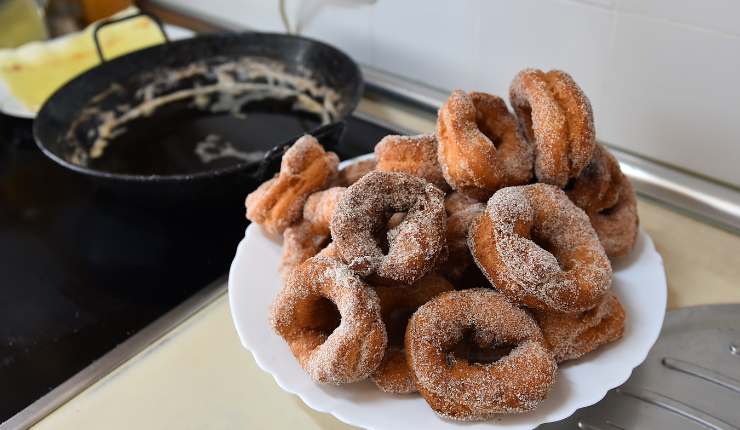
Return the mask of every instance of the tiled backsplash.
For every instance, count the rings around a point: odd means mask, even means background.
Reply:
[[[510,79],[523,67],[558,68],[570,72],[593,101],[598,138],[630,151],[739,186],[740,186],[740,44],[740,2],[733,0],[543,0],[505,1],[477,0],[455,1],[418,0],[286,0],[290,23],[302,34],[327,41],[350,53],[357,61],[447,90],[455,88],[483,90],[506,96]],[[284,31],[276,0],[214,0],[204,3],[193,0],[166,0],[167,3],[259,30]]]

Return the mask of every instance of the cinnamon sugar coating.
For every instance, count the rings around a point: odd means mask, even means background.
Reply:
[[[534,311],[533,315],[543,333],[546,344],[553,354],[558,363],[579,358],[585,354],[595,350],[601,346],[617,340],[623,336],[625,321],[625,312],[616,295],[610,291],[595,308],[581,313],[567,314],[542,311]]]
[[[363,176],[371,171],[375,170],[377,162],[375,158],[372,158],[363,160],[351,162],[347,165],[339,170],[336,178],[333,184],[336,186],[347,187],[353,184]]]
[[[634,189],[628,178],[623,174],[622,178],[619,199],[614,206],[602,211],[590,214],[590,220],[608,257],[620,257],[629,254],[635,245],[639,228],[639,218],[637,212],[637,203]]]
[[[328,189],[314,193],[307,198],[303,211],[303,218],[314,226],[318,230],[322,233],[328,235],[330,234],[330,223],[339,201],[343,196],[346,191],[346,187],[333,187]]]
[[[556,379],[557,367],[552,355],[545,347],[541,331],[527,313],[508,302],[504,296],[489,289],[469,289],[441,294],[419,308],[408,323],[405,341],[407,358],[416,386],[429,405],[443,417],[459,420],[479,420],[488,418],[494,414],[530,411],[545,399]],[[491,363],[477,363],[451,353],[468,331],[472,332],[473,343],[482,348],[491,348],[504,343],[514,348],[506,355]]]
[[[287,279],[292,270],[307,259],[315,255],[326,246],[330,239],[329,225],[338,201],[347,189],[343,187],[334,187],[311,194],[306,201],[303,210],[303,219],[300,223],[292,225],[283,232],[283,250],[279,269],[283,280]]]
[[[484,201],[502,187],[528,183],[532,176],[533,151],[531,147],[519,133],[515,119],[508,110],[503,100],[496,96],[487,93],[475,92],[468,94],[460,90],[455,90],[439,111],[437,123],[438,147],[438,156],[444,177],[453,189]]]
[[[621,171],[618,161],[603,145],[596,144],[591,160],[577,178],[573,179],[570,188],[565,192],[574,204],[582,209],[588,214],[600,211],[614,206],[618,201],[624,175]]]
[[[403,342],[407,324],[410,317],[417,308],[443,292],[452,291],[455,287],[442,277],[437,275],[428,275],[410,286],[388,285],[373,286],[380,300],[381,312],[388,336],[388,347],[382,362],[371,378],[382,391],[399,394],[416,392],[406,360]]]
[[[445,192],[449,191],[450,187],[445,180],[437,158],[437,140],[433,133],[413,136],[389,135],[384,137],[375,147],[375,156],[377,160],[377,171],[406,173],[426,180]]]
[[[345,266],[336,260],[323,257],[313,257],[296,268],[289,277],[288,281],[273,302],[270,315],[270,324],[287,343],[301,366],[316,382],[336,384],[350,383],[365,379],[377,368],[383,357],[387,343],[386,331],[381,317],[379,300],[376,293]],[[332,310],[332,302],[340,314],[338,322]]]
[[[510,101],[526,139],[534,146],[535,159],[534,164],[535,175],[538,181],[564,187],[570,178],[577,177],[590,161],[595,143],[595,132],[592,109],[588,99],[569,74],[558,70],[552,70],[546,73],[537,69],[525,69],[517,74],[510,86]]]
[[[446,255],[446,223],[442,192],[431,184],[421,179],[407,174],[373,171],[348,188],[338,205],[331,223],[331,235],[339,254],[352,270],[363,276],[375,274],[383,278],[409,284],[414,283],[437,266]],[[389,249],[385,255],[375,236],[384,229],[390,215],[397,212],[406,212],[405,218],[399,225],[388,232]]]
[[[461,278],[466,271],[474,262],[467,243],[467,236],[469,228],[474,219],[484,211],[485,205],[459,192],[454,192],[447,195],[445,199],[445,206],[447,214],[447,234],[448,258],[439,271],[452,280],[457,280]]]
[[[489,201],[484,215],[475,220],[469,231],[468,242],[476,263],[496,288],[514,303],[536,309],[564,312],[579,312],[595,307],[611,285],[612,269],[608,258],[586,214],[569,200],[563,191],[546,183],[500,189]]]
[[[325,257],[331,259],[338,260],[336,261],[342,262],[340,257],[333,242],[330,242],[327,246],[320,250],[316,255],[320,257]]]
[[[309,135],[305,135],[296,141],[283,155],[279,174],[272,179],[263,183],[253,192],[248,195],[245,202],[246,208],[246,217],[253,222],[259,224],[269,233],[275,235],[282,234],[286,228],[300,220],[306,198],[312,193],[327,188],[337,174],[338,158],[333,152],[326,152],[316,139]]]
[[[299,265],[316,254],[326,246],[330,239],[328,232],[324,232],[319,229],[310,222],[305,219],[299,223],[287,228],[283,234],[283,246],[279,270],[284,283],[288,279],[293,270]]]

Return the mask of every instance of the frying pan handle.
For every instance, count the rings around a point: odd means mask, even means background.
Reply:
[[[284,154],[300,136],[297,136],[285,142],[272,148],[266,154],[252,174],[252,177],[258,182],[263,182],[271,178],[275,173],[279,171],[282,158]],[[342,137],[346,125],[344,121],[340,121],[319,127],[312,131],[311,135],[315,137],[327,150],[333,150],[338,146]]]
[[[118,18],[108,19],[98,22],[93,31],[93,39],[98,56],[101,63],[104,63],[106,60],[103,53],[101,42],[100,42],[98,33],[103,27],[143,16],[147,17],[155,23],[164,39],[165,43],[169,42],[169,39],[160,19],[156,16],[143,11],[139,11],[136,13]]]

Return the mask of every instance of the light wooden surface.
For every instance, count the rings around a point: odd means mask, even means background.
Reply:
[[[342,429],[350,428],[328,414],[318,413],[308,408],[295,396],[283,392],[269,375],[259,369],[249,353],[242,348],[231,321],[227,299],[225,295],[108,376],[82,393],[39,423],[35,428],[42,429],[231,429],[235,428]],[[654,203],[640,199],[639,206],[641,225],[653,239],[664,260],[669,285],[668,306],[672,308],[703,304],[740,302],[740,265],[738,261],[740,237],[707,225]],[[406,113],[365,101],[362,108],[377,114],[379,109],[396,119],[402,119]],[[431,123],[411,118],[406,120],[414,129],[428,131]]]

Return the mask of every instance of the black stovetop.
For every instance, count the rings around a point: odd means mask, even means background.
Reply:
[[[0,423],[8,419],[184,300],[225,274],[247,223],[244,217],[243,200],[211,202],[207,205],[191,202],[175,208],[138,207],[125,197],[100,188],[87,177],[64,169],[45,157],[32,141],[30,121],[0,115]],[[357,118],[351,118],[337,151],[342,159],[371,151],[375,143],[391,131]]]

